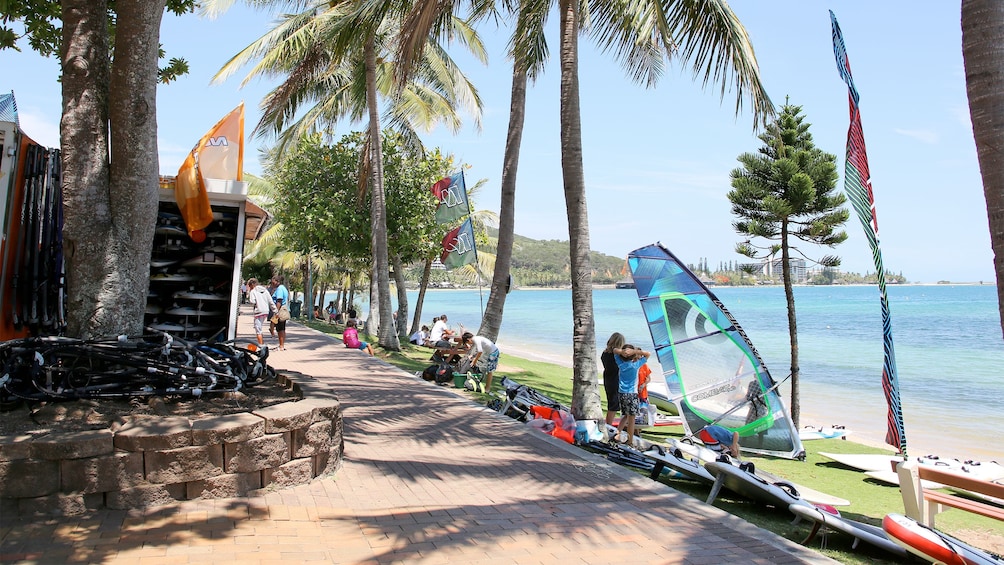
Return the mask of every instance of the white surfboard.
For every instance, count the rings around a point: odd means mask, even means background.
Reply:
[[[799,436],[802,441],[816,440],[821,439],[845,439],[852,432],[840,426],[828,427],[814,427],[808,426],[803,428],[799,432]]]
[[[819,455],[848,467],[861,471],[892,471],[892,461],[903,461],[902,457],[892,454],[856,454],[834,453],[820,452]]]

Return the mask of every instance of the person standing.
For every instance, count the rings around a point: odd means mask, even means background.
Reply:
[[[630,344],[625,344],[624,346],[613,350],[619,371],[619,385],[618,389],[620,402],[621,417],[617,432],[619,438],[621,432],[627,428],[627,443],[632,446],[634,442],[635,421],[639,410],[638,383],[638,369],[649,360],[650,353],[636,348]]]
[[[284,305],[288,308],[289,298],[289,292],[283,283],[282,277],[278,275],[272,278],[272,284],[274,287],[272,297],[276,305],[276,311]],[[286,326],[286,321],[279,319],[275,325],[275,330],[278,337],[280,350],[285,350]]]
[[[607,425],[612,425],[617,411],[619,407],[619,370],[615,359],[614,349],[623,347],[625,343],[625,338],[620,332],[614,332],[608,339],[606,347],[601,354],[601,362],[603,369],[603,383],[607,405],[605,420]]]
[[[263,329],[265,320],[271,311],[275,310],[275,305],[273,300],[267,289],[263,286],[258,284],[257,278],[252,278],[248,280],[248,291],[249,297],[252,307],[252,314],[254,318],[254,329],[259,346],[264,344],[263,333]]]
[[[494,342],[487,338],[482,336],[476,336],[469,332],[465,332],[461,337],[461,342],[464,346],[468,347],[473,355],[471,362],[472,366],[476,364],[480,367],[485,378],[485,392],[490,392],[492,384],[493,374],[497,368],[500,355],[500,350]]]

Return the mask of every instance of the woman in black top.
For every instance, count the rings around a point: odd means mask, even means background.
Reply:
[[[607,425],[612,425],[616,413],[619,409],[619,396],[618,392],[619,384],[619,370],[615,360],[613,350],[623,347],[625,343],[625,337],[617,331],[610,336],[607,342],[606,347],[601,354],[601,361],[603,368],[603,382],[607,404],[607,408],[605,420]]]

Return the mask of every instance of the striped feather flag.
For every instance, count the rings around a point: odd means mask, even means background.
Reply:
[[[891,315],[887,294],[885,276],[879,241],[879,231],[860,114],[859,94],[854,83],[843,37],[835,15],[830,11],[834,52],[839,74],[848,87],[850,122],[847,139],[844,181],[846,192],[858,216],[871,248],[877,275],[882,313],[884,354],[882,383],[888,407],[886,443],[897,448],[903,456],[907,456],[907,446],[891,326]]]

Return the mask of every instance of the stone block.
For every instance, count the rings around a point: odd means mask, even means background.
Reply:
[[[213,417],[192,421],[192,427],[193,445],[205,445],[242,442],[251,439],[261,437],[265,434],[265,422],[263,418],[250,413],[235,414]]]
[[[2,435],[0,438],[0,461],[10,461],[22,459],[28,459],[30,455],[32,435]]]
[[[314,423],[306,428],[299,429],[291,431],[292,445],[292,456],[294,459],[312,456],[320,450],[325,450],[329,449],[331,442],[331,420]]]
[[[217,476],[223,473],[223,448],[222,444],[205,446],[193,446],[167,450],[144,452],[144,467],[146,479],[149,483],[158,484],[169,484],[182,483]]]
[[[227,474],[190,482],[186,486],[188,499],[204,498],[208,499],[242,497],[255,490],[262,488],[262,472]]]
[[[171,485],[143,485],[118,491],[106,492],[105,499],[107,508],[122,510],[157,506],[186,499],[186,485],[182,483]]]
[[[302,405],[302,402],[285,402],[255,410],[254,414],[266,419],[265,430],[266,434],[286,432],[299,428],[304,428],[312,423],[312,417],[313,405]]]
[[[224,445],[224,470],[228,473],[241,473],[259,471],[263,469],[276,467],[290,461],[290,432],[276,434],[270,434],[243,442]]]
[[[144,479],[143,453],[118,452],[110,455],[83,459],[65,460],[60,463],[61,491],[65,493],[97,493],[127,489],[143,483]]]
[[[311,393],[310,397],[303,400],[298,403],[303,405],[312,407],[312,422],[331,421],[341,417],[341,406],[340,402],[336,396],[322,396]]]
[[[22,459],[8,462],[0,462],[0,497],[25,498],[34,498],[54,494],[59,491],[60,482],[59,475],[59,463],[55,461],[47,461],[31,459]]]
[[[103,495],[65,494],[59,493],[54,495],[32,498],[18,498],[18,511],[23,514],[58,516],[77,516],[103,507]]]
[[[109,430],[92,430],[87,431],[52,433],[35,438],[32,442],[32,457],[37,459],[54,460],[75,459],[106,455],[113,453],[114,449],[114,433]]]
[[[192,433],[190,421],[184,417],[134,417],[131,421],[117,431],[114,440],[114,444],[116,448],[128,451],[150,451],[179,448],[192,445]]]
[[[310,482],[313,477],[313,461],[309,458],[297,459],[274,468],[266,469],[262,470],[262,478],[263,486],[268,486],[273,485],[284,487],[306,484]]]

